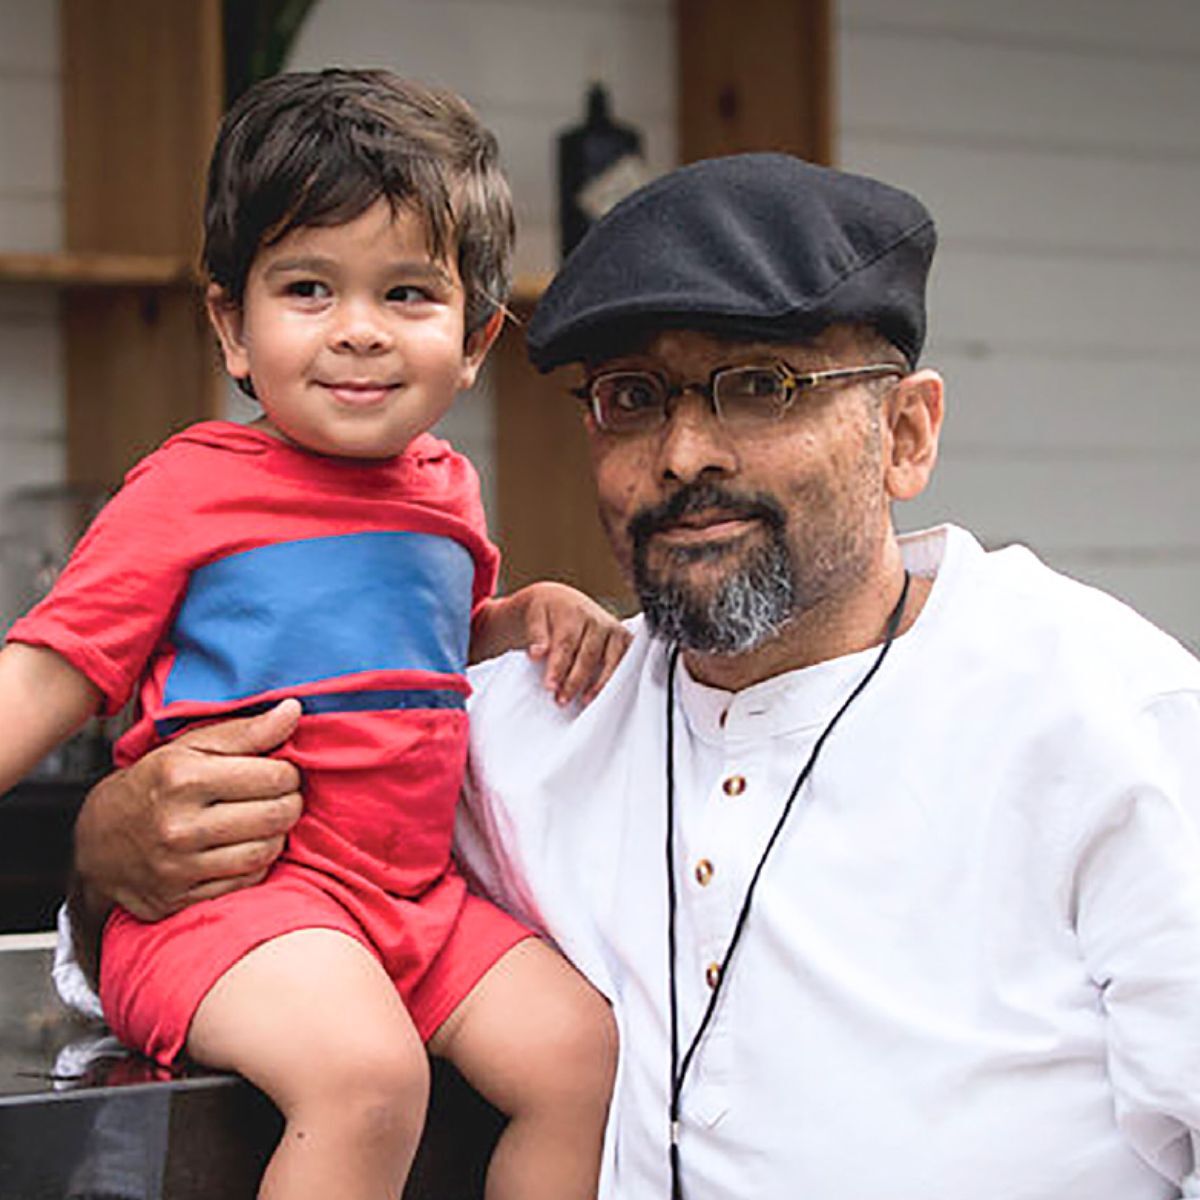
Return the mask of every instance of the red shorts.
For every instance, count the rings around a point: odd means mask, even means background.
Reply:
[[[101,953],[100,994],[107,1021],[122,1042],[169,1066],[183,1051],[191,1021],[208,990],[240,958],[261,943],[300,929],[325,928],[343,931],[370,950],[391,977],[422,1039],[427,1041],[490,968],[531,931],[493,905],[468,893],[460,876],[452,870],[416,898],[397,897],[362,880],[339,879],[302,865],[282,860],[262,884],[192,906],[160,922],[144,923],[117,908],[106,925]]]

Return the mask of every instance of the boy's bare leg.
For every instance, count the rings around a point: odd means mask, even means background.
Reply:
[[[350,937],[332,930],[314,929],[287,934],[252,950],[218,981],[198,1008],[187,1042],[188,1052],[200,1062],[240,1073],[272,1097],[286,1119],[285,1131],[261,1183],[260,1200],[395,1200],[400,1195],[424,1124],[429,1088],[428,1062],[424,1047],[388,976],[370,953]]]
[[[532,937],[518,944],[494,965],[429,1041],[430,1053],[449,1059],[484,1097],[511,1118],[490,1163],[486,1192],[487,1200],[591,1200],[596,1194],[601,1147],[616,1064],[616,1029],[607,1003],[564,959]]]

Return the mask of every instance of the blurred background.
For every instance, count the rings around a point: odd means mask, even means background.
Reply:
[[[181,425],[204,417],[252,415],[222,377],[202,312],[197,257],[204,167],[225,102],[251,79],[282,67],[381,66],[462,92],[497,134],[516,196],[519,222],[515,315],[479,385],[448,415],[442,431],[476,462],[510,586],[538,577],[566,578],[620,607],[630,604],[598,531],[576,410],[561,375],[539,378],[526,366],[521,325],[560,258],[559,137],[582,124],[591,87],[604,86],[612,121],[606,145],[643,150],[635,170],[599,171],[608,200],[625,184],[708,154],[776,148],[880,177],[918,192],[940,223],[926,359],[946,375],[950,400],[941,460],[931,492],[896,514],[904,529],[954,519],[994,546],[1024,542],[1059,569],[1115,592],[1192,648],[1200,651],[1200,385],[1200,3],[1195,0],[536,0],[0,0],[0,630],[47,589],[77,533],[132,462]],[[106,730],[89,729],[0,804],[0,932],[49,929],[65,884],[73,815],[89,781],[106,768]],[[41,1036],[42,1011],[8,990],[4,1001],[22,1045]]]
[[[1024,541],[1060,568],[1116,592],[1194,647],[1200,644],[1200,539],[1194,517],[1200,490],[1200,415],[1193,369],[1200,347],[1200,6],[1192,0],[1008,0],[861,0],[704,2],[661,0],[317,0],[301,9],[286,66],[381,65],[462,91],[498,134],[519,203],[519,296],[527,306],[559,259],[555,137],[580,119],[589,82],[606,85],[615,119],[640,131],[649,173],[721,149],[786,148],[880,176],[919,192],[941,224],[926,360],[947,374],[950,402],[943,457],[932,493],[898,515],[906,527],[953,517],[994,545]],[[83,0],[0,0],[0,587],[7,618],[28,599],[29,528],[41,506],[50,543],[122,469],[170,427],[226,406],[207,352],[138,344],[149,328],[168,325],[195,248],[195,206],[180,201],[177,228],[157,240],[140,196],[197,198],[211,130],[223,101],[217,3],[162,4]],[[543,503],[561,475],[569,485],[579,464],[547,432],[512,451],[504,431],[550,411],[497,391],[498,366],[447,420],[446,431],[480,466],[497,534],[510,544],[510,579],[564,573],[619,599],[599,544],[569,528],[536,535],[531,527],[558,519]],[[98,282],[63,256],[123,250],[148,256]],[[179,375],[209,374],[204,398],[182,402],[193,381],[145,383],[146,359],[159,356]],[[189,150],[163,169],[134,161],[156,132]],[[191,30],[173,43],[157,29],[159,9],[187,10]],[[110,93],[141,75],[146,92],[123,111]],[[106,205],[132,228],[110,235],[94,215]],[[27,492],[69,482],[84,488],[68,498]]]
[[[188,419],[243,412],[221,380],[198,310],[195,265],[202,170],[225,97],[257,70],[376,64],[462,91],[498,135],[518,201],[518,314],[527,313],[559,259],[558,135],[581,122],[589,84],[605,85],[613,118],[641,134],[646,175],[697,157],[739,149],[780,148],[872,174],[917,191],[940,222],[926,361],[946,373],[950,402],[942,460],[932,492],[897,514],[905,528],[953,518],[993,545],[1023,541],[1059,568],[1117,593],[1194,648],[1200,646],[1200,414],[1194,370],[1200,348],[1200,6],[1193,0],[902,0],[240,0],[0,0],[0,620],[7,622],[36,595],[77,526],[134,458]],[[477,462],[512,584],[537,575],[565,576],[618,603],[627,600],[595,532],[573,411],[559,380],[531,376],[515,326],[481,385],[446,419],[445,432]]]

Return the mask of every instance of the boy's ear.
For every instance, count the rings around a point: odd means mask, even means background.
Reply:
[[[211,283],[206,292],[206,307],[209,319],[219,342],[227,372],[233,378],[239,380],[249,378],[249,363],[244,341],[243,315],[241,306],[234,301],[222,287]]]
[[[505,314],[503,308],[498,308],[484,324],[467,336],[464,351],[462,374],[460,380],[460,390],[469,389],[474,383],[488,352],[496,340],[503,326]]]

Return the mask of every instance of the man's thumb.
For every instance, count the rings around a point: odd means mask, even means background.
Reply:
[[[288,739],[294,731],[302,711],[299,700],[288,698],[278,703],[265,712],[252,716],[221,721],[189,732],[178,738],[177,742],[208,753],[227,755],[261,755],[275,749]]]

